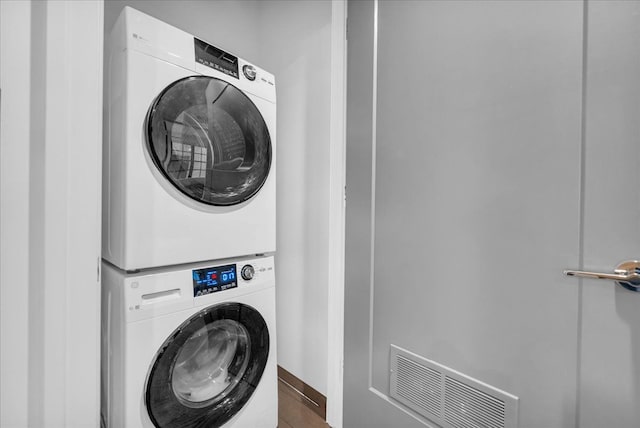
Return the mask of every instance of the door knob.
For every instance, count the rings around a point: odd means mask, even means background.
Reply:
[[[617,284],[631,291],[640,292],[640,261],[632,260],[621,262],[612,273],[603,273],[572,270],[565,270],[564,274],[568,276],[574,276],[599,279],[604,279],[616,281]]]

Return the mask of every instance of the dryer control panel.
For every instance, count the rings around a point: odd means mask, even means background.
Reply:
[[[197,62],[233,77],[237,79],[239,78],[238,69],[238,58],[235,56],[196,38],[194,38],[195,52],[195,58]]]

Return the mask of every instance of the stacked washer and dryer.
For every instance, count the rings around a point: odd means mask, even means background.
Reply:
[[[277,398],[275,300],[275,140],[276,109],[274,76],[260,68],[205,41],[126,6],[117,21],[107,43],[104,140],[102,306],[102,424],[108,427],[277,427]]]

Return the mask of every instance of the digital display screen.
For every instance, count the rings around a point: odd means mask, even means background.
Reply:
[[[194,297],[200,296],[237,287],[237,279],[236,264],[221,266],[192,270]]]
[[[194,37],[195,53],[195,58],[197,62],[231,76],[238,78],[238,58],[235,56],[195,38]]]

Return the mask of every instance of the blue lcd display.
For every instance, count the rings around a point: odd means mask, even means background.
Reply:
[[[221,266],[192,270],[194,296],[195,297],[221,291],[237,287],[236,264]]]

